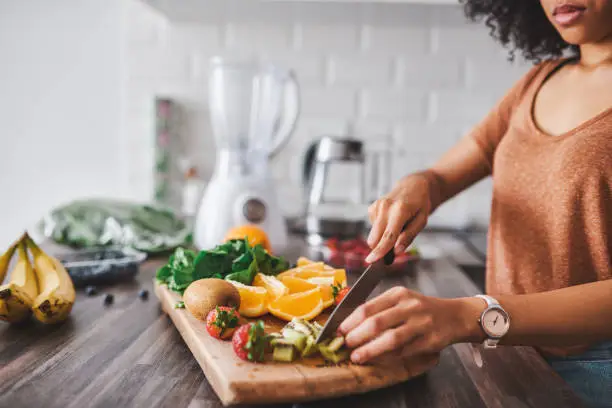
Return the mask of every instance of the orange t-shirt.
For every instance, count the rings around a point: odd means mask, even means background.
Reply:
[[[535,96],[541,85],[565,60],[543,62],[536,66],[520,80],[474,130],[470,135],[476,140],[493,174],[493,196],[488,241],[486,291],[490,294],[526,294],[547,291],[612,278],[612,107],[570,131],[558,136],[548,135],[539,129],[533,119],[533,105]]]

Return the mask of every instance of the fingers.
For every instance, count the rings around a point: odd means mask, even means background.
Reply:
[[[421,335],[426,329],[430,327],[429,319],[425,317],[421,317],[408,320],[405,324],[395,328],[387,330],[378,337],[364,345],[358,348],[351,353],[351,360],[356,363],[363,363],[385,354],[394,350],[400,349],[407,343]]]
[[[404,225],[408,223],[407,228],[411,227],[411,230],[417,230],[417,226],[411,226],[415,223],[410,221],[419,213],[417,209],[416,215],[413,210],[401,202],[397,202],[390,209],[385,230],[378,242],[376,246],[366,258],[365,261],[371,263],[376,261],[381,258],[396,245],[397,240],[401,233]]]
[[[400,234],[396,242],[395,247],[395,252],[400,253],[404,252],[412,242],[418,233],[424,228],[427,221],[427,217],[422,212],[418,212],[413,221],[407,225],[406,229]]]
[[[440,349],[433,344],[431,337],[426,336],[420,336],[413,341],[405,345],[402,350],[401,354],[404,359],[409,359],[413,357],[434,352]]]
[[[386,224],[386,226],[378,225],[379,229],[377,233],[384,228],[384,232],[378,241],[375,247],[366,258],[365,261],[369,263],[374,262],[384,256],[389,250],[393,248],[396,241],[407,218],[406,212],[402,206],[395,204],[390,209]]]
[[[372,227],[367,240],[368,245],[372,247],[378,243],[381,237],[385,230],[387,222],[387,213],[390,206],[390,201],[386,199],[382,199],[375,202],[375,207],[372,211],[375,218],[369,217],[372,221]]]
[[[387,329],[395,328],[407,320],[417,304],[416,300],[412,299],[408,299],[407,301],[403,301],[391,307],[365,319],[347,334],[345,339],[347,346],[351,348],[356,348],[372,340]]]
[[[399,302],[401,297],[411,292],[409,290],[403,287],[395,287],[388,290],[382,294],[356,308],[339,326],[339,330],[343,335],[347,335],[352,330],[369,317],[374,315],[384,310],[391,308]]]

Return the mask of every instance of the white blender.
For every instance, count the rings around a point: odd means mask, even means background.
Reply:
[[[273,252],[283,251],[287,243],[287,227],[279,206],[273,178],[269,170],[268,161],[285,143],[293,133],[299,113],[299,89],[292,71],[254,61],[244,62],[232,62],[214,57],[211,62],[209,100],[212,127],[215,137],[217,152],[215,170],[203,196],[195,221],[194,242],[199,249],[209,249],[221,243],[230,228],[245,224],[254,224],[263,229],[268,236]]]

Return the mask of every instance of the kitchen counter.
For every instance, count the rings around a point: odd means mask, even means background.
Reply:
[[[220,403],[189,350],[167,316],[163,314],[152,290],[154,272],[163,263],[163,259],[146,261],[136,282],[121,284],[107,290],[115,295],[115,303],[109,306],[103,306],[103,296],[87,297],[80,291],[70,319],[62,325],[46,326],[30,323],[20,327],[5,325],[0,326],[0,407],[53,407],[72,408],[95,407],[221,407]],[[481,352],[485,364],[481,369],[475,364],[470,345],[462,344],[447,348],[442,354],[438,366],[421,376],[399,385],[365,394],[336,399],[303,403],[298,406],[318,408],[342,406],[363,407],[501,407],[577,407],[582,406],[570,389],[531,347],[505,347]],[[375,295],[394,285],[405,285],[419,290],[426,294],[447,297],[470,296],[480,291],[456,266],[456,254],[420,262],[413,275],[396,274],[383,281],[376,290]],[[302,240],[293,237],[286,255],[293,260],[306,250]],[[150,298],[144,302],[137,295],[141,288],[149,289]],[[421,237],[434,244],[440,236]]]

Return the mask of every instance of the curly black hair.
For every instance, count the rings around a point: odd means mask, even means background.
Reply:
[[[535,0],[459,0],[464,6],[464,12],[469,19],[476,21],[484,21],[490,32],[491,36],[497,40],[505,47],[510,49],[509,57],[512,61],[518,51],[527,60],[539,62],[545,59],[562,57],[566,51],[574,55],[578,55],[578,47],[565,42],[546,16],[539,1]]]

